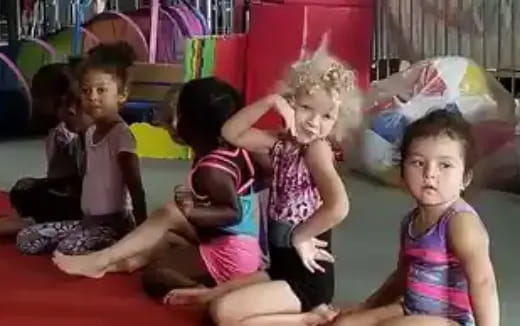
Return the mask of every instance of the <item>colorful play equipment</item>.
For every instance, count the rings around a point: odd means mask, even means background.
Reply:
[[[22,134],[26,131],[29,124],[29,120],[31,115],[31,104],[32,100],[29,85],[24,77],[22,72],[17,68],[15,64],[6,53],[0,52],[0,136],[9,136]]]
[[[138,156],[143,157],[161,159],[191,159],[191,150],[187,147],[173,142],[167,130],[168,119],[160,113],[173,113],[176,107],[176,103],[164,103],[172,97],[167,94],[173,94],[181,88],[184,81],[184,70],[182,65],[158,63],[154,64],[146,63],[137,63],[132,68],[133,80],[130,91],[130,97],[126,104],[123,116],[127,122],[131,123],[130,128],[136,139]]]
[[[157,8],[157,21],[153,19],[153,13],[155,9],[151,7],[143,8],[134,11],[123,13],[112,11],[105,11],[93,17],[84,23],[81,28],[80,53],[84,53],[95,44],[102,42],[126,41],[133,47],[139,61],[170,63],[181,62],[183,57],[185,39],[194,36],[208,34],[208,29],[202,16],[198,11],[185,4],[180,4],[173,6],[161,6]],[[73,54],[74,50],[75,37],[74,28],[65,28],[45,39],[55,47],[59,58],[67,57]],[[155,46],[154,53],[150,50]]]
[[[409,124],[433,110],[440,108],[445,108],[459,112],[473,127],[481,159],[488,157],[513,140],[518,119],[515,115],[515,103],[511,94],[504,89],[496,79],[471,60],[461,57],[440,57],[413,64],[406,70],[374,83],[368,92],[370,120],[369,127],[363,134],[359,155],[352,156],[361,158],[357,168],[368,175],[386,184],[399,185],[399,163],[401,159],[399,149],[404,130]]]
[[[247,38],[245,34],[235,34],[231,35],[213,35],[189,38],[186,43],[184,62],[184,75],[186,81],[212,76],[217,77],[229,83],[239,90],[243,91],[245,87],[245,74],[244,74],[246,62]]]
[[[76,25],[63,28],[55,33],[48,35],[43,39],[32,38],[26,35],[40,35],[44,23],[40,0],[28,0],[23,3],[25,12],[30,14],[32,20],[28,25],[31,30],[23,34],[23,39],[3,49],[2,71],[9,72],[9,77],[2,77],[2,97],[0,97],[0,110],[19,110],[18,120],[10,122],[11,130],[17,126],[25,126],[31,117],[30,96],[29,87],[33,76],[42,66],[56,62],[67,62],[70,57],[82,54],[101,42],[127,41],[134,49],[140,62],[169,64],[175,67],[163,71],[178,70],[182,65],[186,38],[207,34],[209,30],[204,18],[201,13],[187,2],[177,1],[174,5],[164,2],[162,6],[156,1],[151,1],[150,6],[125,13],[113,11],[105,11],[82,23],[83,19],[91,9],[91,1],[76,0],[71,7],[74,11]],[[171,81],[156,82],[152,86],[148,77],[148,86],[144,85],[142,80],[137,80],[130,99],[124,111],[130,119],[137,118],[135,122],[143,122],[152,119],[155,110],[160,104],[162,95],[173,85]],[[185,77],[176,73],[172,78],[177,82],[183,82]],[[146,64],[144,70],[150,69],[148,75],[157,70]],[[8,87],[17,89],[17,92],[3,92]],[[7,115],[2,115],[2,121],[6,121]],[[19,95],[15,101],[14,93]],[[3,82],[4,78],[10,82]],[[23,88],[28,89],[20,93]],[[31,112],[38,116],[37,112]],[[143,91],[147,86],[148,90]],[[142,66],[138,69],[143,70]]]
[[[17,100],[12,99],[15,93],[10,92],[0,98],[0,114],[2,122],[9,122],[10,128],[3,129],[3,134],[7,134],[7,130],[12,130],[16,135],[14,128],[20,127],[20,131],[27,132],[33,131],[27,129],[28,122],[33,118],[38,119],[48,113],[38,112],[38,107],[32,107],[29,89],[33,76],[42,67],[57,62],[67,62],[71,53],[70,37],[73,30],[69,28],[55,35],[51,35],[46,41],[32,38],[25,38],[21,40],[14,46],[1,48],[4,50],[3,71],[8,71],[11,77],[0,76],[1,87],[4,92],[6,87],[12,89],[14,85],[18,85],[14,88],[21,89],[20,84],[25,91],[16,93],[27,99],[21,102],[19,95]],[[99,42],[91,33],[84,29],[82,44],[85,51]],[[12,110],[18,110],[20,114],[10,115],[8,121],[5,112]],[[12,76],[18,76],[14,80]],[[10,100],[5,99],[9,95]],[[14,101],[19,104],[14,105]]]
[[[28,81],[32,80],[33,75],[43,66],[54,62],[56,57],[56,51],[54,47],[45,41],[33,38],[25,38],[20,44],[17,52],[16,63],[26,80]]]
[[[74,28],[67,27],[54,34],[48,35],[45,41],[54,48],[55,52],[55,60],[58,62],[66,62],[73,53],[73,47],[72,40],[74,36]],[[94,34],[87,29],[83,27],[81,29],[81,52],[84,53],[88,52],[89,49],[100,43],[100,39]]]

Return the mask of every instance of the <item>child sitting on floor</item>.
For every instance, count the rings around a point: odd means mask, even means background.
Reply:
[[[13,216],[0,219],[0,235],[14,235],[23,228],[33,223],[41,223],[65,220],[78,220],[81,216],[80,202],[81,184],[85,161],[82,135],[91,122],[87,115],[83,112],[78,104],[79,96],[72,74],[72,64],[53,64],[41,68],[34,76],[31,89],[35,103],[46,111],[54,114],[59,122],[57,126],[50,130],[46,142],[47,174],[45,178],[24,178],[17,181],[10,192],[10,201],[16,212]]]
[[[360,107],[354,72],[328,53],[324,42],[321,47],[309,57],[303,58],[294,64],[279,93],[270,95],[236,113],[223,127],[222,134],[230,143],[260,154],[269,155],[273,171],[268,210],[268,230],[270,265],[267,271],[269,278],[256,284],[243,287],[218,298],[212,305],[213,320],[219,325],[310,325],[331,319],[335,312],[328,307],[333,297],[334,286],[333,257],[331,250],[331,230],[345,218],[349,210],[349,202],[347,193],[335,165],[335,155],[330,142],[330,138],[350,138],[349,132],[358,127],[360,122]],[[285,121],[286,131],[280,134],[275,134],[254,128],[254,124],[272,108],[276,108]]]
[[[400,243],[401,247],[397,268],[380,288],[363,303],[357,306],[346,308],[332,325],[337,326],[476,326],[499,326],[499,304],[493,266],[489,256],[489,240],[487,232],[477,213],[461,196],[472,181],[472,169],[475,162],[475,146],[470,126],[458,113],[445,110],[435,110],[412,124],[406,129],[401,146],[401,174],[406,188],[418,205],[406,215],[401,225]]]

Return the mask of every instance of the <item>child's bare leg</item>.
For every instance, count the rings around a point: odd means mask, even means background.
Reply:
[[[19,215],[15,213],[13,215],[0,218],[0,236],[5,236],[16,235],[20,230],[29,225],[27,222],[22,219]]]
[[[135,256],[123,259],[109,266],[106,271],[108,273],[132,273],[146,266],[153,258],[156,253],[166,249],[166,247],[177,246],[189,246],[190,244],[188,241],[172,232],[167,232],[162,241],[155,247],[149,250],[144,251],[140,253]]]
[[[353,325],[358,326],[379,326],[380,324],[398,317],[402,317],[404,314],[403,309],[400,303],[392,304],[377,308],[367,310],[350,314],[340,314],[333,323],[330,324],[333,326],[349,326]]]
[[[153,254],[153,250],[149,250],[141,253],[133,257],[127,258],[115,263],[108,266],[105,273],[132,273],[146,266],[151,261]]]
[[[210,308],[210,312],[214,321],[218,325],[232,326],[273,325],[316,325],[316,314],[313,312],[305,313],[301,313],[301,303],[287,283],[283,281],[272,281],[251,285],[227,294],[213,302]]]
[[[460,324],[442,317],[419,315],[414,316],[398,317],[382,323],[377,326],[456,326]]]
[[[142,279],[145,292],[150,296],[156,299],[162,300],[172,290],[178,288],[192,288],[204,285],[198,281],[208,277],[208,272],[197,246],[167,246],[155,253],[152,261],[145,270]]]
[[[254,284],[269,281],[269,276],[264,272],[258,272],[253,274],[235,279],[218,285],[212,288],[202,287],[175,289],[171,291],[167,295],[167,297],[164,303],[171,305],[200,304],[204,305],[232,291]]]
[[[337,316],[337,312],[327,305],[326,304],[322,304],[311,311],[303,313],[291,314],[276,314],[250,317],[239,325],[248,326],[276,325],[291,326],[315,326],[324,325],[330,322]]]
[[[53,260],[56,265],[67,274],[76,275],[80,275],[94,278],[101,277],[106,273],[108,268],[112,265],[130,257],[134,257],[155,247],[163,238],[168,230],[170,230],[190,242],[197,241],[196,232],[174,203],[172,202],[165,205],[153,213],[137,228],[128,234],[122,239],[112,246],[105,249],[88,255],[78,256],[67,256],[56,252]]]

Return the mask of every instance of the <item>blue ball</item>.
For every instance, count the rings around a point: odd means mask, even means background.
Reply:
[[[380,136],[384,139],[391,143],[395,144],[401,141],[405,128],[408,126],[409,122],[405,116],[397,112],[390,112],[386,111],[381,113],[372,119],[371,125],[371,129]]]

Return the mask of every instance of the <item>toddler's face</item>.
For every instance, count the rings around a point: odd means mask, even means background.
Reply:
[[[119,91],[118,83],[112,75],[102,71],[92,70],[87,73],[82,80],[81,91],[81,104],[86,113],[90,115],[95,122],[111,118],[118,114],[120,105],[126,100],[126,94]]]
[[[75,103],[69,106],[61,108],[58,113],[58,117],[60,121],[64,122],[68,130],[77,133],[81,132],[87,129],[92,123],[92,118],[88,115],[81,108],[79,103]]]
[[[310,94],[302,94],[297,96],[293,104],[295,111],[295,135],[298,142],[303,143],[309,143],[317,139],[327,137],[331,132],[335,124],[338,117],[338,106],[334,104],[333,100],[328,92],[319,87]]]
[[[459,140],[455,140],[445,135],[440,136],[419,138],[412,141],[406,158],[404,158],[403,167],[403,178],[406,186],[411,194],[421,206],[438,206],[448,204],[458,199],[461,193],[469,183],[470,177],[465,180],[464,151],[463,145]]]

